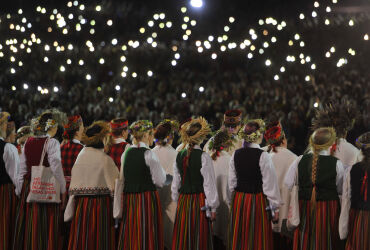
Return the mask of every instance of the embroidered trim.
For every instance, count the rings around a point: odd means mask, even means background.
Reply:
[[[113,195],[113,191],[106,187],[96,187],[92,188],[74,188],[69,190],[69,194],[72,195],[104,195],[106,194]]]

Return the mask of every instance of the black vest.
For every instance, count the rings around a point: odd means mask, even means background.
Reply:
[[[234,156],[234,162],[237,180],[237,185],[235,191],[239,192],[250,193],[254,193],[254,194],[263,192],[262,183],[263,185],[262,178],[261,170],[259,164],[261,155],[263,152],[263,150],[256,148],[241,148],[236,150]]]
[[[361,163],[356,163],[352,168],[350,173],[351,177],[351,208],[355,209],[364,210],[370,211],[370,181],[368,178],[367,182],[367,201],[364,200],[364,192],[361,192],[361,190],[365,173],[364,169],[361,167]],[[368,171],[368,177],[369,179],[370,177],[370,171]]]
[[[0,138],[0,185],[12,183],[12,181],[7,172],[5,167],[5,163],[3,158],[5,146],[7,144],[2,140]]]

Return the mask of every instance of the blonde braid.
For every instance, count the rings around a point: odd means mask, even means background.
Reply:
[[[317,150],[314,150],[313,154],[312,165],[312,176],[311,176],[313,187],[312,186],[311,203],[311,212],[315,209],[316,203],[316,188],[317,170],[317,164],[319,156],[319,154]]]

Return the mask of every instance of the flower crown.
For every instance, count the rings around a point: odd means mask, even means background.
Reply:
[[[265,130],[265,122],[261,119],[253,119],[255,120],[251,120],[247,121],[247,122],[243,129],[239,131],[238,136],[242,139],[249,143],[255,142],[263,133]],[[250,123],[256,123],[259,125],[259,129],[249,134],[246,133],[246,129],[248,128]]]
[[[153,129],[153,123],[148,120],[139,120],[130,125],[129,131],[130,133],[145,132],[151,129]]]
[[[236,141],[236,138],[225,129],[224,129],[216,132],[216,133],[211,139],[209,143],[208,148],[209,150],[213,150],[217,152],[218,153],[225,149],[226,150],[232,147]],[[215,143],[215,138],[218,137],[222,137],[222,139],[217,142],[219,143]]]
[[[72,116],[68,118],[68,122],[64,127],[65,130],[73,130],[79,128],[80,123],[82,123],[82,117],[78,115],[74,116]]]

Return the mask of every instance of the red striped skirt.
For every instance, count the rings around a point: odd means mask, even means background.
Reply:
[[[228,230],[229,239],[228,240],[228,249],[237,250],[241,249],[246,250],[269,250],[273,249],[273,240],[271,224],[266,210],[267,204],[265,196],[261,193],[255,194],[239,192],[234,193],[230,211],[230,220]]]
[[[14,227],[16,215],[16,210],[17,198],[15,194],[14,185],[12,184],[2,184],[0,187],[0,250],[6,250],[11,249],[14,230]]]
[[[70,235],[68,245],[68,249],[87,249],[91,250],[110,249],[115,249],[115,233],[113,216],[112,211],[112,200],[109,194],[102,196],[75,196],[75,214],[71,224]]]
[[[303,250],[316,249],[335,250],[340,249],[340,242],[338,226],[340,211],[339,201],[336,200],[332,201],[317,201],[316,206],[311,215],[311,201],[299,200],[300,212],[300,224],[294,233],[293,249],[298,250],[298,249]]]
[[[199,194],[180,194],[178,201],[173,234],[172,246],[172,250],[204,250],[202,249],[213,250],[212,229],[210,221],[206,217],[205,211],[201,211],[201,208],[205,206],[205,196],[204,192]]]
[[[345,250],[361,250],[370,249],[370,211],[352,209],[350,210],[348,230],[349,232]]]
[[[59,249],[60,242],[59,231],[60,204],[36,203],[27,203],[26,200],[30,189],[28,180],[25,180],[23,186],[20,200],[18,204],[16,221],[15,226],[14,249],[25,249],[36,250],[49,249],[47,250]]]
[[[162,215],[161,206],[157,191],[147,191],[149,192],[137,193],[123,193],[123,216],[120,228],[118,245],[118,249],[131,250],[164,250]]]

